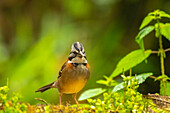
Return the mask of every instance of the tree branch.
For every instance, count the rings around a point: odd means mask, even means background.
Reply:
[[[152,51],[148,53],[157,54],[160,52],[158,51]],[[162,51],[166,52],[170,51],[170,48],[168,48]]]
[[[158,78],[152,75],[148,76],[153,79],[155,79],[161,81],[161,79],[156,79]],[[170,83],[170,81],[166,81],[169,83]]]

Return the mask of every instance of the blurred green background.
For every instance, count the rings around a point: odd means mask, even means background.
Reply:
[[[135,37],[139,31],[138,29],[144,17],[150,12],[156,9],[162,10],[170,14],[170,0],[49,0],[1,0],[0,3],[0,86],[5,85],[8,77],[9,81],[10,92],[16,91],[21,93],[24,97],[24,101],[29,102],[32,104],[38,103],[38,101],[34,100],[35,97],[42,98],[51,103],[56,104],[59,102],[57,89],[51,89],[44,93],[35,93],[34,91],[42,86],[52,82],[57,79],[58,73],[62,65],[66,60],[70,52],[72,43],[79,41],[84,45],[88,61],[91,67],[91,76],[86,86],[78,95],[78,96],[85,90],[92,88],[99,87],[95,81],[102,78],[103,74],[109,76],[115,68],[119,60],[128,53],[139,48],[135,41]],[[159,56],[153,55],[147,59],[149,60],[147,64],[143,63],[132,69],[134,73],[153,72],[156,77],[160,74]],[[145,94],[159,92],[159,82],[155,82],[151,79],[148,79],[145,83],[140,86],[139,91]],[[155,34],[153,32],[145,38],[145,47],[157,50],[158,46],[158,39],[152,38]],[[170,54],[168,53],[165,62],[166,74],[170,73],[169,67],[170,59]],[[70,95],[64,95],[62,99],[63,103],[65,101],[69,102],[73,100]],[[164,48],[170,47],[169,41],[164,38]]]

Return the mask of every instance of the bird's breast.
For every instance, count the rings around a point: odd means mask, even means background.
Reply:
[[[71,68],[68,69],[62,72],[62,76],[58,79],[58,88],[60,92],[69,94],[73,93],[77,93],[78,92],[84,87],[88,80],[90,75],[90,71],[88,67],[82,64],[81,65],[77,65],[77,66],[71,69]]]

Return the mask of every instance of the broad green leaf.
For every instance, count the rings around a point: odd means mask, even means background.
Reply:
[[[165,11],[160,11],[160,16],[163,17],[170,18],[170,15],[164,12]]]
[[[150,75],[153,75],[153,73],[142,73],[144,74],[137,75],[136,78],[138,80],[138,84],[140,84],[144,82]],[[123,89],[123,82],[117,85],[113,88],[112,92],[115,92],[119,90]],[[136,77],[132,78],[135,79],[135,78]],[[130,83],[130,82],[129,81],[129,83]]]
[[[110,78],[113,78],[117,76],[121,73],[123,72],[121,71],[126,71],[130,69],[131,68],[132,68],[140,63],[146,59],[151,54],[151,50],[148,50],[144,52],[142,49],[138,49],[138,50],[133,51],[120,60],[116,67],[116,68],[111,75]]]
[[[170,83],[168,81],[167,85],[166,89],[167,87],[166,91],[168,96],[170,96]]]
[[[154,17],[150,15],[147,15],[142,22],[142,23],[139,29],[141,30],[141,29],[147,25],[152,21]]]
[[[142,73],[144,74],[137,75],[136,78],[138,80],[138,84],[140,84],[144,82],[150,75],[153,75],[153,73]]]
[[[138,43],[147,35],[152,31],[154,30],[154,26],[150,26],[146,27],[140,31],[136,37],[136,42]]]
[[[170,41],[170,23],[167,23],[161,26],[161,34],[165,37]]]
[[[98,88],[94,88],[96,89],[91,89],[86,91],[81,94],[78,100],[80,101],[88,99],[92,97],[93,97],[97,96],[106,91],[106,89]]]
[[[152,31],[154,30],[154,26],[149,26],[145,28],[140,31],[136,37],[136,41],[139,45],[141,49],[142,48],[144,50],[143,38]]]

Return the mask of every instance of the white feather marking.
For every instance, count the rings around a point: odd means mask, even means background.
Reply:
[[[68,63],[74,63],[72,61],[68,60]]]

